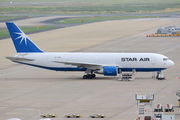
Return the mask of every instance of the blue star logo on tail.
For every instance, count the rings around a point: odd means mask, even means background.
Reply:
[[[27,53],[40,52],[44,52],[40,50],[28,37],[22,30],[21,32],[21,29],[12,22],[6,22],[7,27],[11,36],[13,42],[16,49],[17,53]]]
[[[21,35],[14,40],[16,40],[20,38],[21,38],[21,40],[19,44],[20,45],[24,39],[26,45],[27,47],[27,37],[23,32],[21,33],[13,32],[16,34]]]

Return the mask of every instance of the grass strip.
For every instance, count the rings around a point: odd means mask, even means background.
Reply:
[[[49,26],[41,27],[33,26],[31,27],[20,27],[21,30],[25,33],[33,32],[38,31],[49,29],[55,28],[57,26]],[[0,38],[3,37],[11,36],[10,35],[8,29],[7,28],[5,29],[0,29]]]
[[[101,21],[112,20],[116,20],[131,19],[146,18],[156,18],[159,16],[101,16],[103,17],[99,16],[94,16],[96,17],[92,16],[94,17],[90,16],[92,17],[86,17],[72,18],[68,18],[63,20],[57,21],[54,22],[56,23],[65,24],[80,23],[85,22],[83,23],[94,22]]]
[[[0,16],[0,21],[8,20],[13,19],[20,18],[24,18],[26,16]]]

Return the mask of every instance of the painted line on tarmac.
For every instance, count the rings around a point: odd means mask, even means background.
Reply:
[[[109,43],[104,45],[100,46],[90,49],[83,51],[84,52],[90,51],[104,47],[118,42],[123,41],[127,39],[129,39],[137,36],[142,35],[151,31],[153,31],[155,30],[151,30],[149,31],[148,31],[135,35],[122,39]]]
[[[23,65],[21,64],[18,66],[7,68],[0,70],[0,71],[11,70],[9,69],[19,68],[27,65]]]
[[[152,31],[156,30],[158,29],[154,29],[141,33],[135,35],[122,39],[109,43],[108,43],[104,45],[100,46],[90,49],[84,50],[83,52],[91,51],[94,50],[107,46],[118,42],[126,40],[134,37],[142,35],[146,33],[146,34]],[[176,25],[178,23],[174,23],[173,25]],[[173,23],[169,24],[170,25],[172,26],[172,24]]]
[[[31,68],[25,69],[14,72],[11,72],[3,74],[0,75],[1,76],[12,74],[13,74],[25,71],[32,69],[33,69],[33,67]]]

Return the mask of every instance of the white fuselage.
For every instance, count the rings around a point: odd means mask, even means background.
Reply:
[[[11,60],[11,61],[23,64],[25,64],[46,69],[60,71],[85,71],[86,75],[83,76],[83,79],[90,79],[95,78],[95,74],[93,73],[103,74],[106,76],[117,76],[117,74],[121,74],[124,71],[130,71],[134,73],[137,72],[144,72],[157,71],[159,72],[174,65],[173,61],[170,60],[165,56],[159,54],[149,53],[73,53],[75,52],[69,53],[52,53],[44,52],[35,45],[26,35],[19,27],[12,22],[6,22],[6,24],[10,34],[15,47],[18,54],[13,56],[14,57],[6,57],[6,58]]]
[[[59,71],[84,71],[87,69],[95,70],[100,69],[98,65],[103,66],[101,67],[108,66],[116,66],[123,71],[132,71],[134,68],[137,72],[141,72],[156,71],[163,70],[174,65],[173,61],[169,60],[166,56],[160,54],[150,53],[73,53],[75,52],[69,53],[56,53],[47,52],[43,53],[20,53],[14,56],[15,57],[21,58],[34,59],[33,61],[13,61],[19,63],[26,64],[47,69]],[[81,64],[85,63],[85,65],[77,65],[64,63],[62,62],[75,63],[81,63]]]

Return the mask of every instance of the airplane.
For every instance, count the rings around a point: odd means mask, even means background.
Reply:
[[[5,57],[8,59],[12,61],[17,63],[24,64],[32,66],[51,70],[60,71],[83,71],[87,74],[83,75],[83,79],[91,79],[96,77],[95,73],[97,74],[101,74],[105,76],[116,76],[122,72],[155,72],[159,71],[164,70],[174,65],[174,62],[167,57],[163,55],[155,53],[95,53],[73,52],[45,52],[38,48],[26,35],[22,30],[12,22],[6,22],[6,24],[13,42],[17,52],[17,54],[12,56],[13,57]]]

